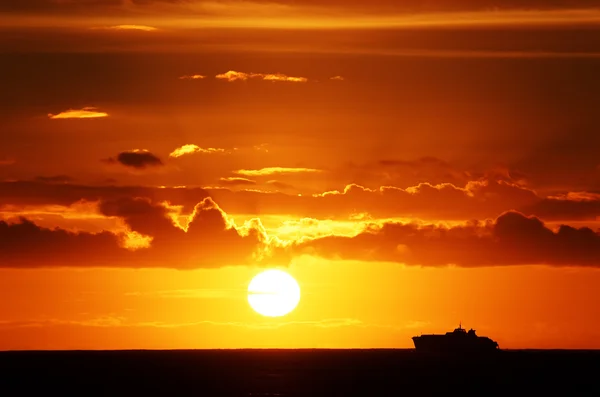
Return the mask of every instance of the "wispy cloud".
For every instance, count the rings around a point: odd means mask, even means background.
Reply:
[[[297,168],[275,167],[269,167],[256,170],[241,169],[233,172],[240,175],[251,176],[259,176],[279,174],[305,173],[313,173],[322,172],[322,170],[307,168]]]
[[[334,76],[330,78],[330,80],[339,81],[344,81],[345,79],[344,77],[337,75],[339,76]]]
[[[124,25],[120,25],[110,26],[98,28],[93,28],[96,29],[117,30],[132,30],[150,32],[157,31],[158,29],[154,27],[143,25],[130,25],[126,24]]]
[[[224,178],[220,178],[220,182],[227,185],[256,185],[256,181],[245,178],[235,177],[228,177]]]
[[[194,144],[186,144],[176,149],[171,153],[170,153],[169,157],[177,158],[188,154],[199,153],[210,154],[223,153],[227,153],[228,151],[224,149],[220,148],[202,148]]]
[[[588,192],[567,192],[569,193],[552,196],[548,196],[547,198],[552,200],[565,201],[588,202],[592,202],[600,200],[600,194],[596,193]]]
[[[206,77],[207,76],[196,74],[194,75],[186,75],[179,77],[179,79],[184,80],[196,80],[205,79]]]
[[[245,81],[249,79],[256,79],[268,81],[279,82],[298,82],[303,83],[309,80],[305,77],[300,77],[288,76],[284,74],[278,73],[271,74],[255,73],[249,73],[233,71],[231,70],[225,73],[214,76],[218,79],[227,80],[228,82],[241,81]]]
[[[48,114],[49,119],[78,119],[99,118],[108,117],[108,113],[98,111],[98,109],[94,107],[85,107],[81,109],[70,109],[66,111],[61,112],[57,114]]]

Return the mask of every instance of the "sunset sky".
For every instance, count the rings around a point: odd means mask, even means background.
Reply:
[[[461,324],[497,341],[501,348],[600,348],[600,6],[597,0],[274,0],[270,1],[180,0],[1,0],[0,5],[0,349],[128,349],[308,347],[340,348],[413,347],[410,337],[424,333],[444,333]],[[301,299],[296,309],[284,317],[263,317],[248,306],[247,287],[253,276],[271,267],[286,270],[301,286]]]

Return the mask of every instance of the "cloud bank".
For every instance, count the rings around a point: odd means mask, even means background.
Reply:
[[[55,114],[48,114],[49,119],[82,119],[101,118],[108,117],[108,113],[98,111],[96,107],[85,107],[79,110],[71,109]]]
[[[581,266],[600,267],[600,234],[586,227],[578,228],[562,225],[556,230],[549,228],[539,218],[526,216],[516,211],[506,212],[494,220],[473,221],[457,226],[392,222],[373,222],[365,224],[364,229],[354,236],[330,235],[286,241],[270,238],[258,219],[251,220],[241,227],[236,226],[210,197],[197,204],[183,224],[178,209],[166,203],[157,204],[145,199],[121,199],[99,203],[100,212],[105,216],[120,218],[126,227],[123,232],[77,233],[57,228],[51,229],[40,227],[23,217],[16,223],[0,222],[0,267],[46,267],[59,266],[82,267],[96,266],[109,267],[158,267],[182,269],[257,264],[288,264],[297,255],[308,255],[339,260],[354,260],[380,262],[393,262],[406,265],[439,266],[453,265],[467,267],[523,265]]]
[[[517,265],[538,264],[564,266],[583,266],[600,267],[600,234],[588,228],[576,228],[565,225],[560,226],[556,232],[552,230],[536,217],[527,217],[518,212],[510,211],[499,216],[495,221],[473,222],[466,226],[446,227],[432,225],[426,226],[398,223],[385,223],[381,225],[373,225],[355,237],[335,236],[325,237],[297,244],[292,249],[297,253],[305,253],[329,258],[354,260],[395,262],[410,265],[435,266],[453,265],[467,267]]]
[[[348,185],[344,189],[311,195],[299,195],[294,192],[294,187],[282,180],[267,180],[266,184],[290,193],[262,192],[258,189],[251,191],[235,191],[224,188],[126,186],[93,186],[70,183],[47,183],[39,181],[10,181],[0,182],[0,203],[15,206],[35,206],[56,205],[69,206],[80,201],[98,201],[132,197],[142,197],[160,201],[168,201],[175,205],[180,205],[187,211],[191,211],[197,203],[207,197],[211,197],[229,214],[253,214],[260,208],[260,213],[266,215],[287,214],[291,216],[343,220],[353,219],[358,214],[367,214],[374,219],[403,218],[415,218],[432,221],[481,219],[494,218],[507,210],[516,210],[527,215],[535,215],[546,221],[595,221],[600,218],[600,199],[593,194],[581,192],[563,197],[545,197],[528,188],[509,182],[490,180],[471,181],[462,187],[452,184],[422,184],[405,188],[387,186],[371,189],[358,185]],[[249,174],[259,177],[273,174],[257,172]],[[251,175],[242,175],[243,179],[256,180]]]
[[[254,221],[242,227],[236,227],[212,199],[208,198],[197,204],[183,226],[173,216],[176,212],[167,205],[154,203],[146,199],[121,199],[102,202],[99,207],[103,216],[121,218],[127,229],[120,233],[106,232],[96,233],[72,232],[57,228],[51,229],[40,227],[28,219],[22,218],[16,223],[0,222],[0,267],[133,267],[190,268],[215,267],[253,263],[260,260],[267,245],[267,236],[259,221]]]
[[[245,81],[251,79],[257,79],[266,81],[277,82],[285,82],[304,83],[309,80],[305,77],[298,77],[288,76],[284,74],[278,73],[273,74],[253,73],[247,73],[234,71],[230,71],[220,74],[216,75],[215,78],[228,81],[229,82],[241,81]]]

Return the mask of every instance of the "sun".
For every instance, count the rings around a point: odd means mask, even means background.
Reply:
[[[272,269],[261,272],[252,279],[248,287],[248,301],[251,307],[259,314],[270,317],[277,317],[285,315],[291,312],[298,305],[300,298],[300,287],[294,278],[287,273],[280,270]]]

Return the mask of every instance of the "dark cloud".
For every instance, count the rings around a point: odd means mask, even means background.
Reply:
[[[170,188],[131,186],[89,186],[66,183],[45,183],[30,181],[0,182],[0,205],[27,206],[58,205],[69,206],[80,201],[107,201],[143,197],[157,202],[168,201],[174,205],[181,205],[186,213],[192,211],[197,202],[211,196],[225,212],[233,214],[289,214],[293,216],[323,219],[348,219],[358,214],[367,214],[376,219],[395,217],[413,217],[429,220],[461,220],[494,218],[507,210],[517,210],[528,215],[535,215],[549,221],[590,220],[595,221],[600,215],[600,196],[591,194],[567,195],[563,197],[542,197],[534,191],[512,183],[501,181],[482,181],[471,181],[462,187],[451,184],[423,184],[406,188],[386,187],[371,189],[356,185],[348,185],[345,189],[316,195],[305,195],[263,192],[256,190],[234,191],[226,188],[206,189],[190,187]],[[284,190],[286,185],[271,184]]]
[[[164,165],[161,159],[155,155],[148,151],[144,150],[140,150],[136,149],[136,150],[127,151],[119,153],[116,158],[109,158],[104,161],[108,163],[119,163],[127,167],[138,169],[143,169],[149,167],[155,167]]]
[[[22,217],[19,223],[10,224],[4,221],[0,221],[0,267],[33,267],[56,266],[92,266],[102,260],[106,264],[116,263],[115,261],[131,252],[124,249],[119,248],[119,239],[114,233],[104,232],[98,234],[86,233],[74,233],[59,229],[50,229],[42,228]],[[97,257],[100,253],[102,258]]]
[[[487,163],[482,161],[470,163],[463,161],[450,162],[433,156],[425,156],[415,159],[386,159],[374,163],[356,164],[349,163],[337,172],[341,175],[349,173],[354,176],[358,184],[372,185],[374,183],[382,183],[393,186],[416,185],[420,183],[429,183],[433,185],[448,183],[460,186],[472,181],[482,181],[505,182],[522,186],[531,186],[528,174],[517,167],[510,164],[497,162]]]
[[[434,226],[423,227],[411,224],[387,223],[380,226],[374,224],[355,237],[330,236],[300,243],[288,248],[295,254],[305,253],[330,258],[371,261],[388,261],[414,265],[433,266],[454,265],[466,267],[541,264],[563,266],[587,266],[600,267],[600,234],[588,228],[574,228],[563,224],[556,232],[550,229],[538,218],[525,216],[517,212],[507,212],[498,217],[494,222],[473,222],[469,225],[449,228]]]
[[[377,164],[369,166],[364,166],[367,172],[382,174],[391,179],[407,179],[415,181],[416,183],[425,182],[436,183],[443,182],[464,182],[472,179],[471,173],[466,170],[462,170],[457,167],[453,166],[448,162],[438,158],[430,156],[425,156],[418,159],[412,160],[382,160]]]
[[[353,237],[331,235],[281,246],[270,241],[263,227],[257,221],[244,229],[231,227],[224,213],[211,199],[206,199],[197,205],[189,223],[183,227],[174,226],[170,218],[169,209],[144,199],[128,199],[102,203],[101,210],[105,215],[120,217],[134,232],[151,237],[150,247],[133,250],[122,247],[128,244],[127,236],[107,232],[97,233],[74,233],[59,229],[41,228],[25,218],[12,224],[0,220],[0,267],[46,267],[59,266],[82,267],[154,267],[186,269],[255,263],[287,263],[294,255],[309,254],[333,259],[395,262],[410,265],[435,266],[454,265],[468,267],[539,264],[561,266],[600,266],[600,234],[588,228],[578,228],[562,225],[556,230],[551,230],[540,219],[512,211],[503,214],[494,221],[472,221],[463,226],[448,227],[389,222],[381,224],[374,223],[367,226],[364,231]]]
[[[31,181],[11,181],[7,182],[0,182],[0,204],[25,205],[29,206],[42,205],[58,205],[69,206],[82,200],[89,201],[108,201],[122,199],[129,199],[133,197],[142,197],[158,202],[167,201],[186,206],[186,211],[191,211],[198,202],[209,196],[206,190],[199,188],[164,188],[137,186],[118,186],[114,185],[94,186],[74,184],[50,184]]]
[[[600,198],[596,197],[588,200],[574,199],[565,199],[549,198],[543,199],[533,204],[523,207],[521,210],[526,213],[535,214],[540,217],[547,220],[559,220],[565,222],[572,220],[600,220]]]
[[[229,225],[224,212],[209,197],[196,205],[187,225],[179,227],[172,222],[168,209],[145,199],[120,199],[101,203],[100,210],[105,215],[121,218],[133,233],[114,234],[106,231],[101,233],[69,232],[58,228],[52,229],[43,228],[24,218],[17,223],[0,222],[0,267],[50,267],[59,266],[82,267],[129,267],[196,268],[246,264],[250,259],[255,263],[261,260],[266,242],[266,234],[260,223],[254,222],[247,228],[239,229]]]

